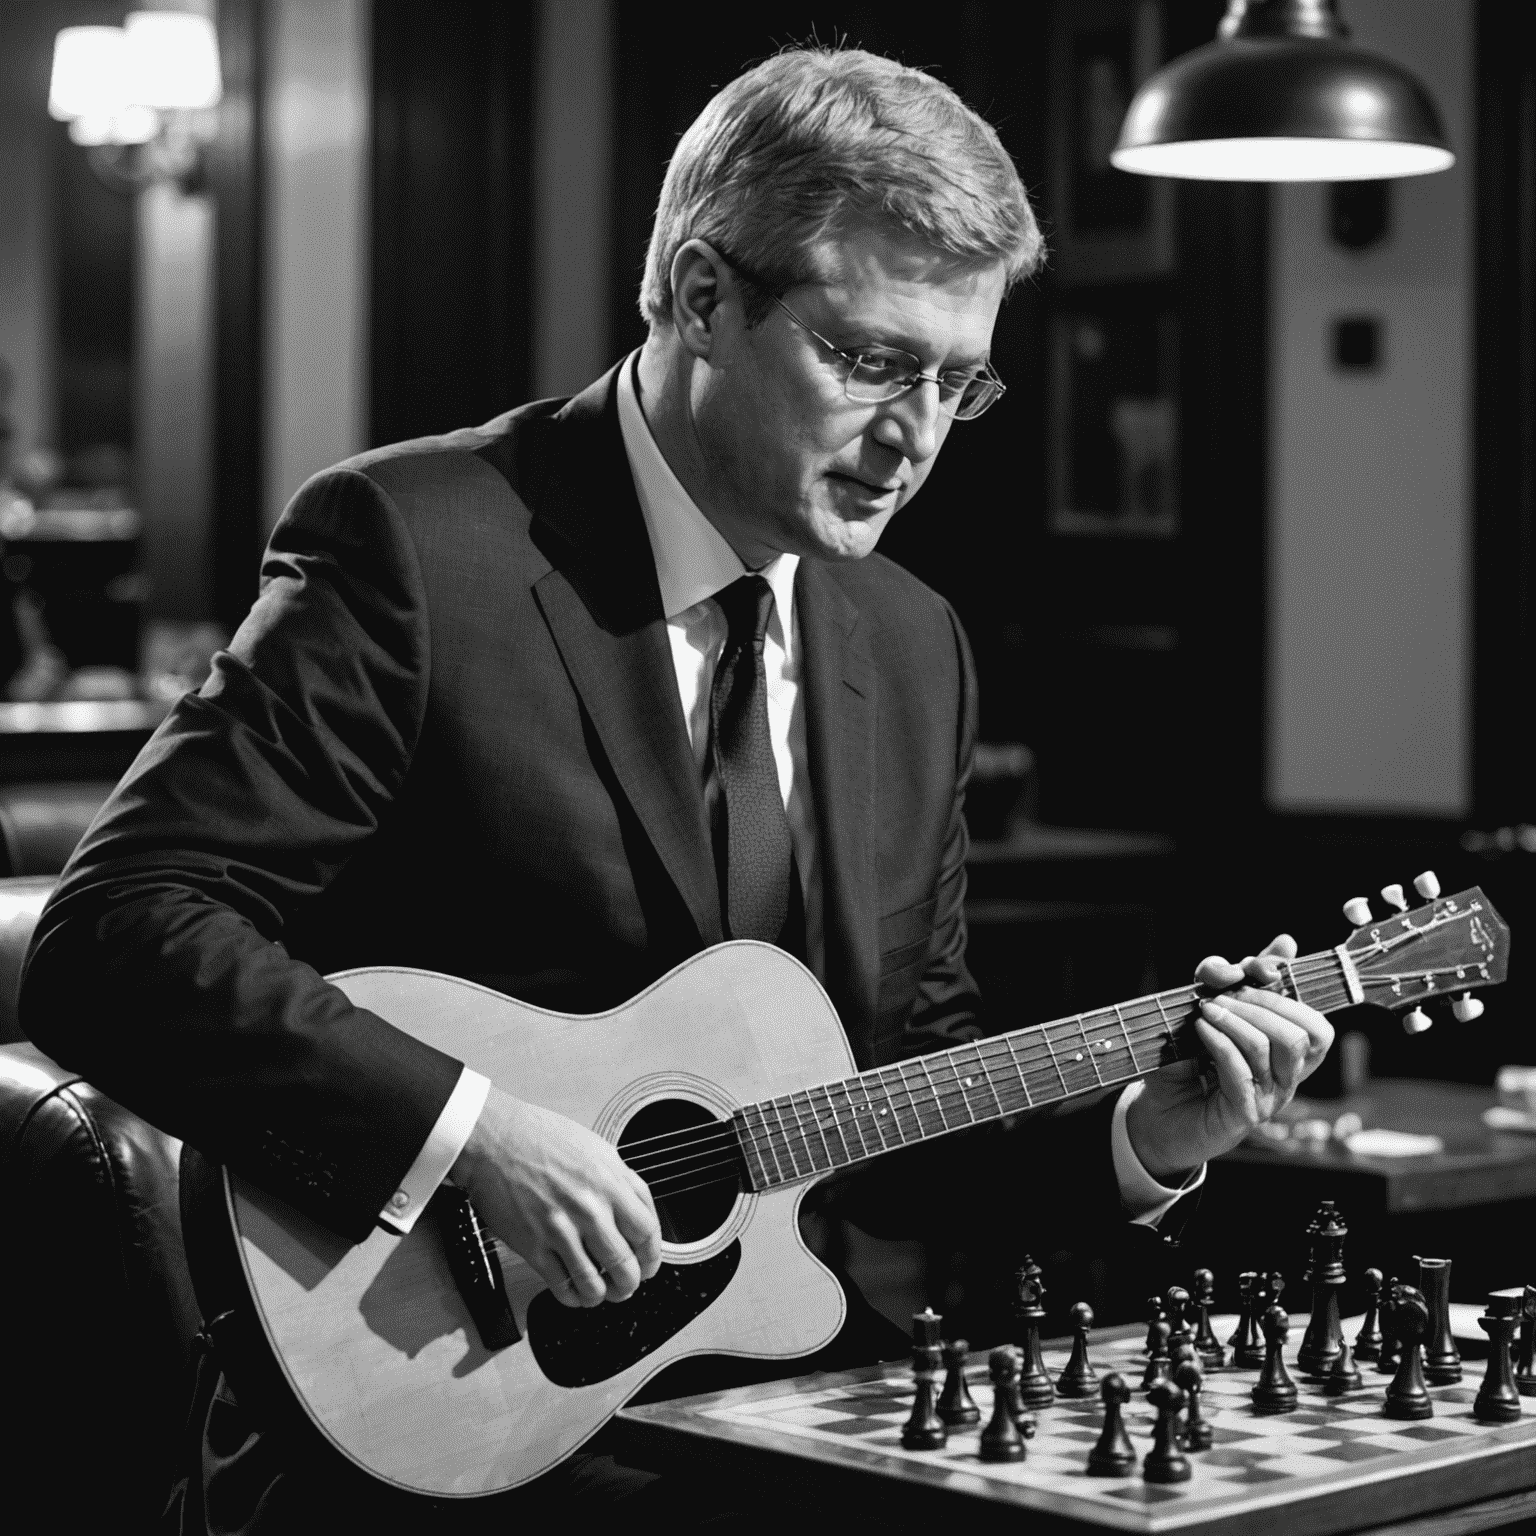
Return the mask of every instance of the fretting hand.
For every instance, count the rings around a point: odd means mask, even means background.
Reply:
[[[1320,1065],[1332,1043],[1334,1030],[1322,1013],[1291,997],[1260,989],[1280,979],[1277,961],[1295,959],[1298,947],[1289,935],[1280,935],[1259,954],[1237,965],[1213,955],[1196,969],[1196,981],[1221,995],[1200,1000],[1195,1028],[1209,1061],[1176,1061],[1147,1078],[1145,1088],[1128,1109],[1126,1127],[1132,1146],[1149,1174],[1164,1183],[1176,1183],[1201,1164],[1239,1144],[1252,1127],[1270,1119],[1289,1103],[1302,1083]]]
[[[605,1140],[563,1115],[505,1094],[493,1086],[472,1133],[450,1175],[470,1196],[485,1224],[544,1277],[556,1299],[569,1307],[587,1307],[627,1298],[660,1268],[661,1234],[649,1188]]]

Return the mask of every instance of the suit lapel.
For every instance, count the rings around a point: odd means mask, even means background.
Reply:
[[[535,599],[627,800],[693,916],[703,944],[722,939],[717,885],[701,786],[686,732],[652,555],[617,424],[614,370],[546,421],[522,452],[510,478],[535,515],[533,535],[553,567],[532,583]]]
[[[876,825],[875,733],[878,705],[875,668],[858,610],[818,561],[802,560],[797,577],[796,613],[803,649],[803,673],[807,714],[807,752],[821,848],[826,981],[850,1035],[867,1037],[875,1019],[878,983],[878,934],[874,856]]]

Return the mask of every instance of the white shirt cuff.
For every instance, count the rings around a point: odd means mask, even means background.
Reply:
[[[461,1071],[460,1078],[407,1174],[380,1214],[379,1221],[389,1230],[403,1235],[409,1232],[467,1143],[487,1099],[490,1079],[465,1067]]]
[[[1161,1184],[1148,1173],[1132,1146],[1126,1124],[1127,1111],[1144,1089],[1144,1080],[1138,1080],[1127,1086],[1118,1099],[1112,1120],[1111,1137],[1114,1167],[1119,1187],[1123,1214],[1133,1223],[1155,1228],[1176,1201],[1202,1184],[1207,1173],[1204,1163],[1195,1169],[1180,1187],[1171,1189]]]

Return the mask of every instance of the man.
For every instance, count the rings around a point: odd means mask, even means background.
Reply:
[[[369,453],[309,483],[274,532],[257,605],[202,691],[181,701],[81,845],[39,926],[21,1002],[32,1038],[140,1112],[351,1238],[410,1225],[445,1175],[469,1191],[486,1221],[572,1307],[623,1301],[659,1266],[660,1234],[650,1191],[606,1142],[352,1006],[322,973],[380,961],[451,972],[549,1007],[582,1011],[615,1005],[689,955],[726,937],[765,937],[803,956],[830,992],[861,1068],[977,1036],[978,998],[965,966],[963,798],[977,729],[973,667],[949,605],[873,551],[887,522],[919,490],[957,418],[980,414],[1002,391],[986,360],[1005,290],[1038,263],[1041,242],[1017,173],[990,129],[931,77],[855,51],[781,54],[725,87],[680,142],[659,205],[641,300],[651,331],[644,349],[572,401],[528,405],[479,429]],[[1199,1029],[1215,1078],[1173,1070],[1073,1114],[1024,1122],[1007,1142],[1021,1178],[1036,1147],[1059,1173],[1028,1185],[1031,1235],[1117,1215],[1155,1222],[1215,1154],[1288,1099],[1328,1049],[1329,1025],[1300,1003],[1245,987],[1204,1005]],[[1263,959],[1201,967],[1218,988],[1272,974]],[[211,1511],[219,1458],[204,1454],[201,1475]],[[278,1489],[281,1468],[251,1471],[246,1485]],[[251,1444],[225,1429],[233,1463]],[[208,1406],[208,1441],[229,1403]]]

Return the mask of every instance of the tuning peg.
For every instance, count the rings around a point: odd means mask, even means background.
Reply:
[[[1403,1018],[1403,1027],[1406,1033],[1413,1035],[1425,1032],[1432,1027],[1433,1021],[1421,1008],[1415,1008]]]
[[[1437,898],[1441,892],[1441,887],[1437,877],[1433,871],[1425,871],[1416,877],[1413,882],[1414,888],[1421,897],[1427,901],[1431,901]]]
[[[1472,997],[1470,993],[1465,993],[1452,1003],[1452,1013],[1458,1021],[1464,1023],[1473,1021],[1484,1013],[1484,1003],[1479,999]]]
[[[1382,887],[1381,894],[1383,900],[1392,908],[1400,912],[1405,912],[1409,906],[1401,885],[1395,883]]]
[[[1355,927],[1363,927],[1371,923],[1373,919],[1368,900],[1363,897],[1353,897],[1344,904],[1343,912],[1347,920]]]

